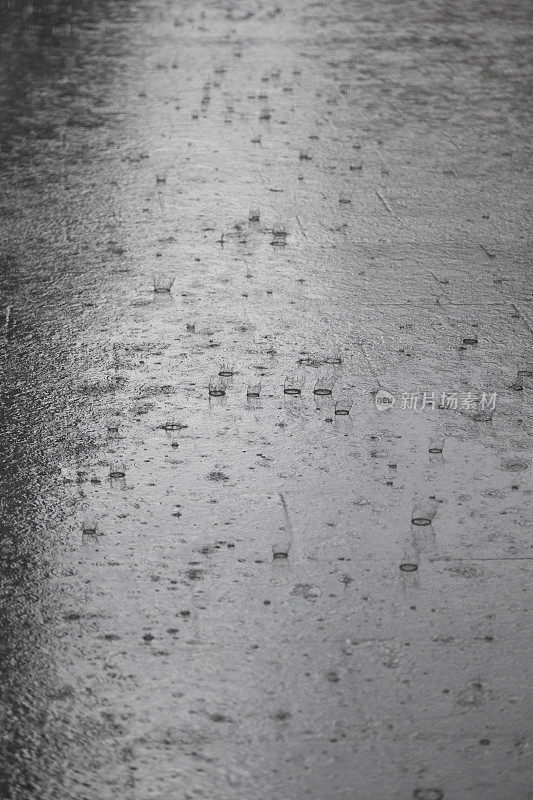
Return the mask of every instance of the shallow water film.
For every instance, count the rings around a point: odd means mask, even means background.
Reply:
[[[0,799],[17,800],[531,800],[531,640],[533,349],[533,286],[529,257],[531,54],[527,0],[317,0],[0,0]]]

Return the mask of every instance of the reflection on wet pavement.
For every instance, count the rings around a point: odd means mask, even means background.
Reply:
[[[6,800],[223,799],[342,800],[528,797],[526,697],[528,664],[526,601],[530,563],[533,294],[527,259],[527,124],[525,3],[347,2],[173,0],[5,0],[0,3],[0,223],[1,497],[0,539],[1,703],[0,796]]]

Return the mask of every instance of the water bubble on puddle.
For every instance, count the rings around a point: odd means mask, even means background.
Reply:
[[[328,376],[323,376],[317,380],[313,390],[314,395],[323,396],[331,395],[332,393],[335,382],[335,378]]]
[[[187,425],[180,422],[176,420],[169,420],[164,423],[161,426],[162,429],[167,432],[171,432],[181,430],[188,427]]]
[[[115,436],[119,433],[120,421],[117,417],[109,417],[106,421],[106,427],[107,431],[110,436]]]
[[[533,377],[533,361],[532,363],[528,363],[521,366],[518,370],[518,377]]]
[[[297,361],[298,365],[315,366],[319,363],[316,359],[316,357],[307,352],[302,351]]]
[[[412,524],[418,526],[426,526],[430,525],[435,516],[437,511],[437,507],[435,503],[431,501],[424,501],[417,505],[413,510],[411,520]]]
[[[272,545],[273,557],[275,559],[286,559],[288,558],[291,545],[290,541],[282,541],[277,542]]]
[[[416,788],[413,794],[414,800],[443,800],[444,795],[441,789],[435,788]]]
[[[169,293],[171,290],[175,280],[174,276],[170,273],[164,273],[160,272],[158,273],[154,273],[153,279],[154,291],[156,293]]]
[[[105,385],[108,391],[113,391],[121,388],[127,383],[128,379],[126,375],[122,374],[115,370],[111,373],[108,373],[105,377]]]
[[[404,572],[413,572],[418,570],[419,564],[419,550],[413,543],[405,549],[401,561],[399,565],[399,569]]]
[[[124,461],[120,460],[114,460],[110,462],[109,469],[109,474],[111,479],[121,478],[125,477],[126,469]]]
[[[226,383],[217,376],[212,376],[209,381],[208,390],[210,396],[215,397],[220,397],[225,396],[226,392]]]
[[[342,364],[342,355],[338,352],[332,352],[323,354],[321,353],[316,353],[302,352],[298,361],[299,364],[310,366],[318,366],[326,364],[333,365],[338,365]]]
[[[96,516],[91,514],[92,515],[88,515],[83,519],[81,527],[82,533],[87,536],[94,536],[97,534],[98,526],[98,521]]]
[[[309,584],[296,584],[291,591],[291,595],[296,596],[302,597],[307,600],[315,600],[321,596],[322,592],[317,586]]]
[[[445,441],[444,439],[430,439],[429,444],[429,454],[442,454],[444,449]]]
[[[501,462],[502,469],[513,472],[516,472],[528,469],[529,465],[527,461],[519,459],[511,458],[505,460]]]
[[[523,389],[533,389],[533,363],[524,364],[524,365],[518,369],[517,378],[517,384]]]
[[[478,343],[478,339],[477,335],[473,334],[467,336],[462,339],[462,343],[465,345],[476,346]]]
[[[339,203],[342,204],[350,204],[351,202],[351,195],[347,193],[341,193],[339,196]]]
[[[474,414],[472,418],[474,422],[483,422],[487,423],[492,421],[494,414],[494,409],[481,409]]]
[[[251,222],[259,222],[260,220],[260,210],[258,209],[250,209],[248,216],[248,220]]]
[[[273,223],[272,228],[272,233],[273,237],[272,244],[284,245],[286,243],[286,239],[288,235],[288,231],[287,226],[285,222],[281,220],[278,220]]]
[[[345,399],[340,399],[335,402],[335,415],[345,416],[349,414],[353,404],[352,400],[348,398],[343,398]]]
[[[123,255],[125,252],[125,250],[121,245],[116,242],[109,242],[109,251],[116,255]]]
[[[156,183],[166,183],[166,175],[163,173],[156,173]]]
[[[259,384],[249,384],[247,388],[247,397],[258,397],[260,396],[261,388],[261,383],[257,383]]]
[[[186,331],[189,333],[195,333],[196,329],[196,327],[194,323],[187,323],[186,326]]]
[[[305,376],[287,376],[285,379],[283,388],[284,394],[289,395],[296,396],[301,394],[305,381]]]
[[[299,153],[299,160],[304,161],[308,161],[312,160],[312,156],[310,155],[309,151],[301,149]]]
[[[326,353],[322,358],[323,363],[328,364],[338,365],[342,363],[342,356],[339,352]]]
[[[69,468],[61,467],[60,472],[63,483],[67,484],[76,482],[76,470]]]

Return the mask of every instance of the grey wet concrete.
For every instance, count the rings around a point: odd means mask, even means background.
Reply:
[[[2,700],[0,796],[5,800],[404,800],[524,800],[532,797],[527,707],[532,655],[529,636],[532,381],[516,372],[533,361],[532,285],[527,263],[528,3],[365,0],[212,2],[2,2],[1,304],[14,310],[2,332],[2,497],[1,540]],[[232,366],[224,397],[209,397],[207,385],[223,364]],[[467,393],[497,393],[496,412],[488,420]],[[436,514],[428,526],[410,525],[414,507],[428,500]],[[153,272],[173,273],[172,293],[153,293]],[[312,394],[315,382],[326,377],[335,381],[332,397]],[[301,396],[283,394],[284,381],[305,378]],[[458,392],[458,408],[438,408],[442,393]],[[395,407],[376,407],[378,389],[394,395]],[[349,416],[334,415],[336,400],[352,403]],[[246,398],[247,385],[261,382],[260,398]],[[444,441],[443,453],[429,454],[430,441]],[[273,558],[273,547],[289,550],[288,559]],[[418,564],[418,571],[400,571],[401,562]]]

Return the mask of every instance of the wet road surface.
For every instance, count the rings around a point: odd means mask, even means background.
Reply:
[[[439,800],[525,800],[532,796],[528,683],[531,679],[530,599],[533,383],[533,290],[528,262],[528,51],[526,2],[286,2],[28,2],[3,0],[1,52],[1,404],[1,711],[0,796],[6,800],[268,800]]]

